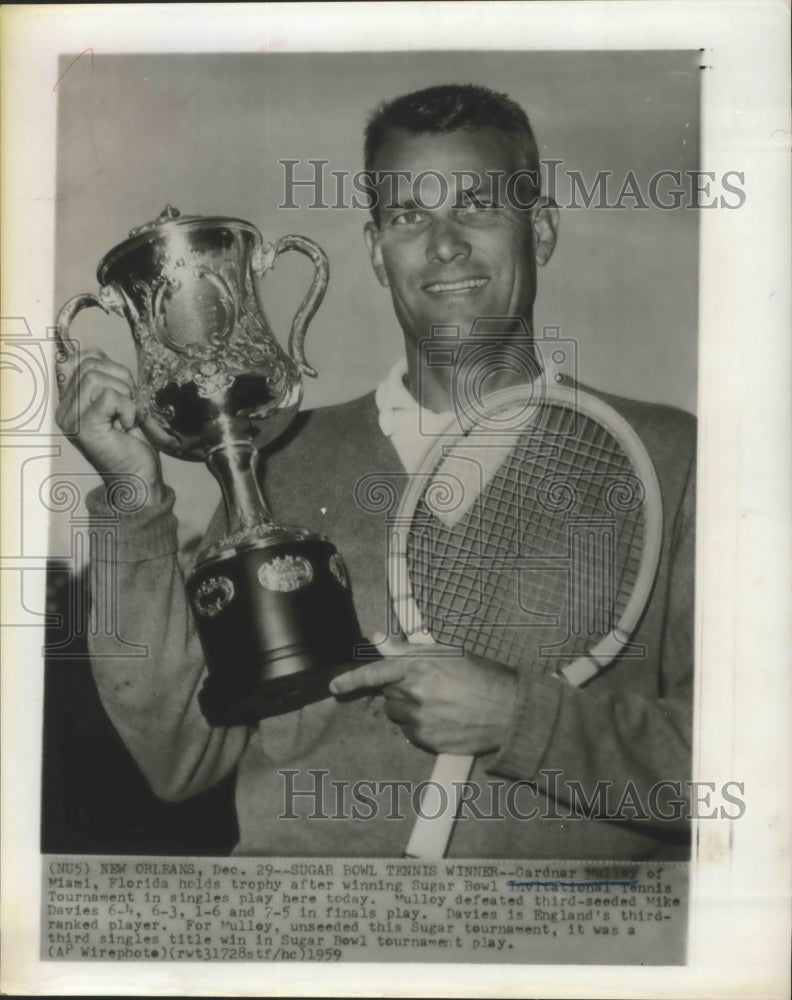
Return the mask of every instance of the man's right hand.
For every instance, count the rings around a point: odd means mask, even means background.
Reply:
[[[56,413],[56,421],[61,430],[70,437],[75,445],[108,484],[123,476],[138,476],[148,488],[147,505],[161,504],[165,494],[159,454],[145,439],[138,428],[135,382],[129,369],[111,360],[100,349],[92,348],[72,354],[57,366],[59,377],[60,403]]]

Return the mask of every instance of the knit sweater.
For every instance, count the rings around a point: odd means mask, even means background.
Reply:
[[[349,701],[326,700],[252,726],[210,728],[196,700],[206,674],[179,568],[172,492],[161,505],[117,516],[117,544],[110,568],[99,556],[93,563],[93,600],[100,600],[114,573],[118,595],[118,634],[148,647],[148,656],[133,660],[114,656],[114,639],[102,634],[90,638],[94,678],[107,713],[157,795],[174,801],[201,792],[238,767],[236,802],[241,838],[234,853],[267,856],[401,856],[415,820],[416,787],[431,776],[435,756],[410,744],[384,713],[382,695],[369,693]],[[506,738],[497,753],[476,758],[469,800],[455,826],[448,853],[452,857],[503,858],[630,859],[686,857],[689,849],[687,825],[671,817],[673,802],[689,777],[692,711],[695,420],[671,408],[603,396],[634,427],[654,462],[663,495],[664,531],[659,568],[650,603],[633,638],[647,649],[642,659],[621,658],[583,690],[572,687],[543,672],[520,671]],[[276,521],[306,526],[329,536],[345,558],[362,633],[387,632],[386,513],[366,511],[355,499],[355,485],[371,471],[398,479],[403,470],[393,446],[379,429],[373,392],[352,402],[302,413],[266,461],[263,483]],[[102,487],[88,498],[92,517],[106,519],[110,514]],[[224,516],[219,509],[209,527],[210,538],[221,534]]]

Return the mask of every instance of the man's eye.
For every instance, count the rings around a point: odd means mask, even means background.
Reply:
[[[425,213],[419,210],[407,210],[393,217],[391,221],[392,225],[414,225],[419,223],[424,220]]]

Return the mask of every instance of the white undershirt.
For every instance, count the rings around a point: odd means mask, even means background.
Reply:
[[[410,473],[417,471],[423,458],[436,437],[452,423],[455,414],[451,411],[436,413],[420,406],[406,387],[404,380],[407,373],[407,360],[405,356],[393,366],[386,377],[376,389],[375,397],[379,412],[379,425],[384,435],[390,438],[405,470]]]

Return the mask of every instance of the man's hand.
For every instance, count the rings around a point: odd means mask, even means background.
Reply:
[[[334,695],[344,695],[361,689],[382,688],[387,716],[401,726],[408,740],[416,745],[435,752],[462,755],[478,755],[497,751],[505,738],[516,693],[516,677],[509,669],[488,661],[461,656],[432,656],[433,646],[420,647],[403,641],[390,640],[381,648],[386,659],[365,664],[335,678],[329,686]]]
[[[123,475],[139,477],[148,488],[148,505],[160,503],[165,496],[159,455],[137,431],[136,388],[130,369],[112,361],[100,349],[89,349],[71,356],[57,368],[64,377],[59,383],[61,398],[55,420],[63,432],[71,436],[74,444],[108,483]]]

